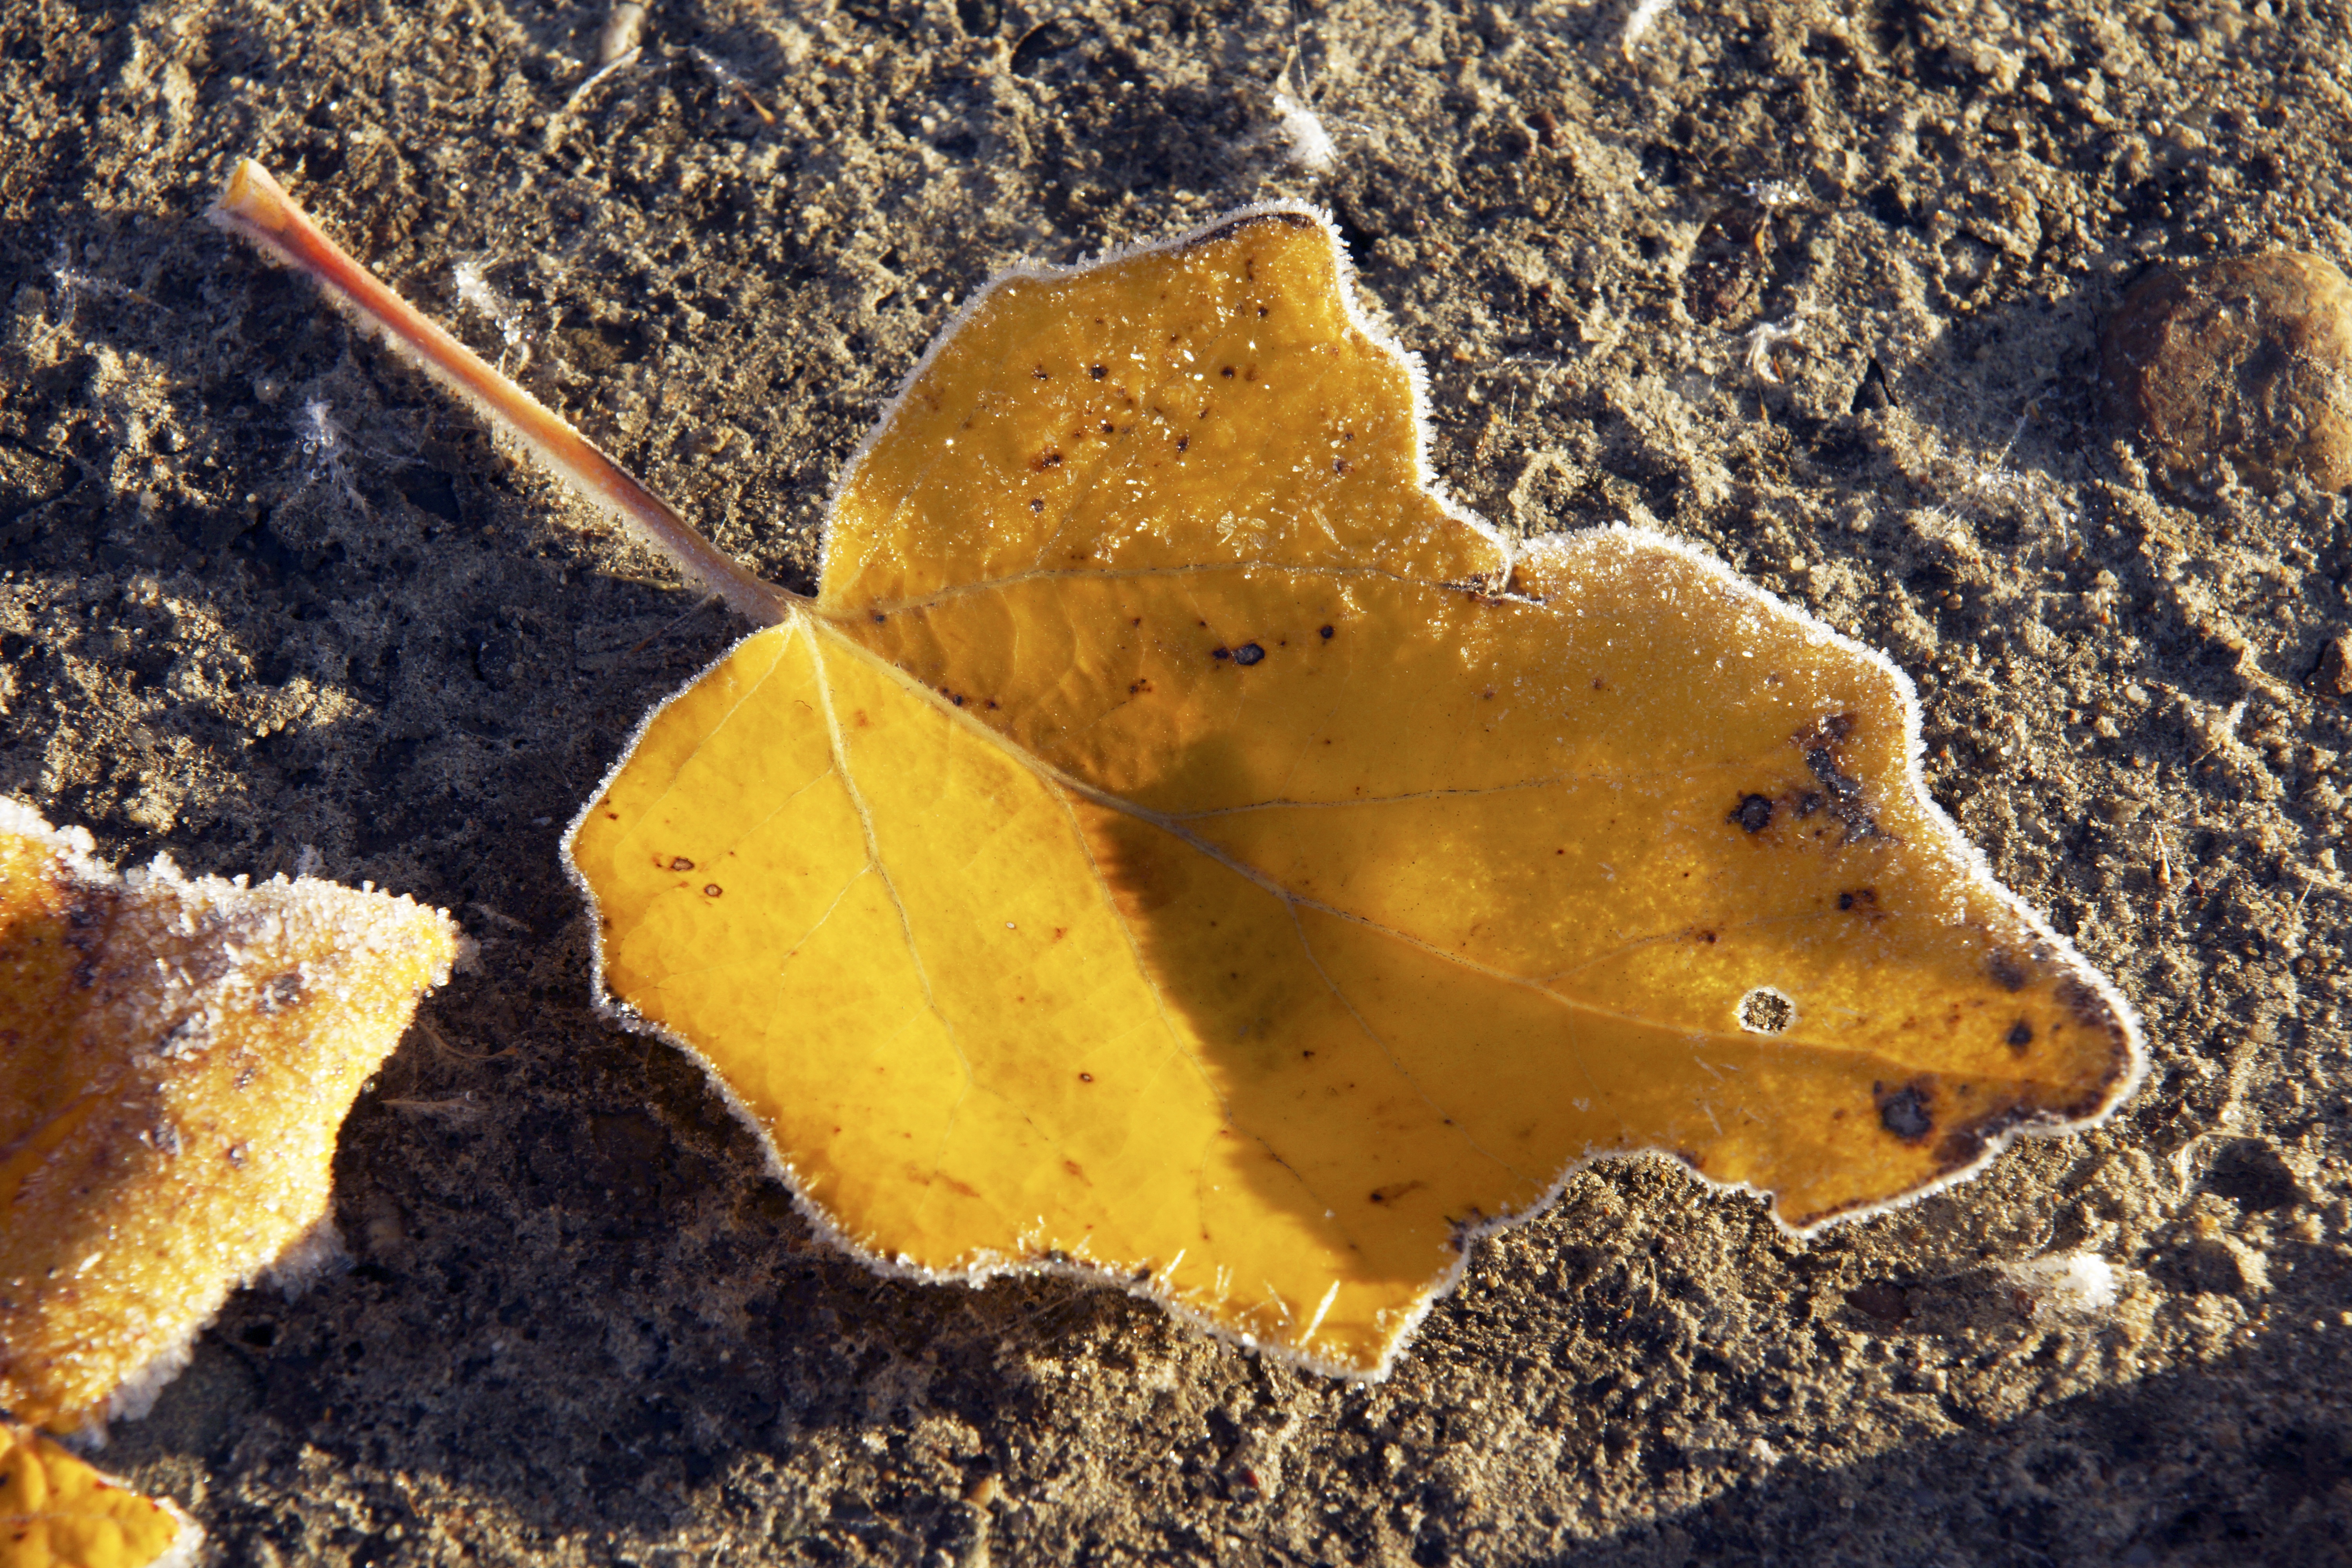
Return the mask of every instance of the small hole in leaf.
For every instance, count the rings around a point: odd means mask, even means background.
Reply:
[[[1736,1012],[1741,1027],[1750,1032],[1767,1035],[1780,1035],[1794,1026],[1798,1016],[1795,1003],[1784,994],[1770,986],[1752,988],[1741,998]]]

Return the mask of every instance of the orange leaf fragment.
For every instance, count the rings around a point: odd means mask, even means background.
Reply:
[[[58,1444],[28,1429],[0,1421],[0,1568],[171,1568],[194,1561],[204,1532],[169,1502],[148,1499],[102,1474]]]
[[[2112,987],[1993,879],[1921,786],[1915,694],[1894,666],[1666,538],[1620,527],[1513,546],[1433,491],[1412,363],[1356,316],[1335,235],[1307,211],[1276,208],[1096,266],[1001,279],[933,349],[843,483],[831,513],[820,597],[740,646],[654,717],[574,827],[568,851],[599,912],[604,984],[624,1006],[702,1054],[822,1220],[869,1261],[936,1278],[1075,1266],[1137,1288],[1216,1330],[1334,1372],[1378,1373],[1482,1229],[1538,1209],[1566,1173],[1595,1156],[1664,1150],[1713,1182],[1763,1190],[1796,1230],[1908,1198],[1976,1170],[2015,1134],[2079,1126],[2105,1115],[2138,1078],[2137,1025]]]
[[[90,858],[88,835],[56,832],[25,806],[0,799],[0,1409],[58,1431],[137,1407],[184,1362],[187,1344],[235,1288],[314,1238],[328,1212],[334,1137],[361,1085],[399,1042],[422,993],[446,980],[456,949],[455,925],[439,910],[318,880],[184,879],[166,860],[119,876]]]

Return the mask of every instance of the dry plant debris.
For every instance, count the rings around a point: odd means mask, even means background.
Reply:
[[[185,1359],[187,1344],[236,1286],[322,1244],[336,1133],[362,1082],[397,1045],[423,993],[446,979],[457,936],[447,916],[406,900],[313,879],[184,879],[166,859],[118,876],[91,858],[88,836],[56,831],[24,806],[0,798],[0,1405],[21,1420],[63,1431],[139,1408]]]
[[[28,1429],[0,1422],[0,1568],[172,1568],[195,1561],[203,1531],[169,1502],[148,1499],[103,1475],[61,1446]]]
[[[773,619],[655,715],[574,826],[569,855],[599,914],[603,983],[625,1011],[700,1054],[819,1221],[868,1262],[930,1279],[1075,1268],[1126,1285],[1216,1331],[1333,1373],[1380,1374],[1481,1230],[1538,1209],[1568,1171],[1596,1156],[1664,1150],[1714,1182],[1763,1191],[1798,1230],[1906,1199],[1975,1170],[2013,1136],[2103,1117],[2137,1081],[2137,1026],[2111,986],[1994,881],[1919,785],[1914,694],[1892,665],[1661,535],[1619,528],[1515,545],[1444,500],[1427,474],[1413,365],[1356,310],[1337,236],[1307,208],[1276,205],[1090,268],[1019,270],[990,286],[926,358],[840,487],[815,600],[773,592]],[[243,169],[223,202],[232,225],[297,258],[325,247],[291,206]],[[468,357],[438,371],[500,413]],[[310,268],[368,320],[366,298],[325,265]],[[399,317],[371,322],[414,349],[430,334]]]

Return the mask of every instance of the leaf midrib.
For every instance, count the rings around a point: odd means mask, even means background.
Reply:
[[[1185,817],[1155,811],[1091,784],[1039,758],[929,689],[891,661],[869,650],[819,613],[797,611],[858,658],[885,673],[907,692],[970,731],[1016,764],[1079,798],[1157,828],[1287,904],[1350,922],[1451,964],[1500,983],[1538,994],[1555,1005],[1587,1018],[1667,1031],[1688,1039],[1753,1049],[1757,1040],[1748,1031],[1702,1026],[1679,1027],[1558,994],[1543,982],[1481,963],[1362,915],[1292,890],[1272,877],[1187,830]],[[1805,1040],[1786,1045],[1912,1071],[1916,1067],[1858,1047]]]

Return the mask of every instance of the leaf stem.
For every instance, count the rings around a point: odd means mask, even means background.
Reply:
[[[669,503],[620,467],[565,420],[415,308],[325,236],[257,161],[240,159],[208,216],[277,259],[313,278],[333,301],[527,446],[584,500],[618,518],[637,538],[672,562],[691,583],[723,598],[737,612],[761,624],[776,624],[802,596],[755,575],[701,535]]]

